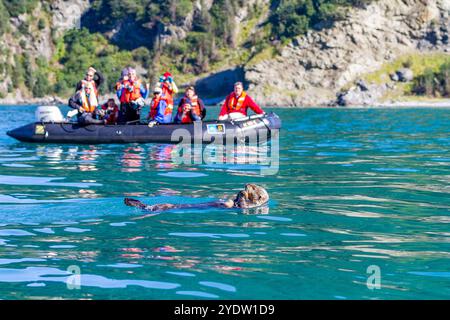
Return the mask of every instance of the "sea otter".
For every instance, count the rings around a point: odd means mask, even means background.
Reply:
[[[228,208],[240,208],[244,209],[260,207],[269,201],[269,196],[267,191],[262,187],[255,184],[246,184],[243,190],[239,191],[234,199],[221,200],[210,202],[194,204],[171,204],[167,203],[151,205],[147,205],[138,200],[127,198],[123,199],[126,205],[140,208],[147,211],[159,212],[172,209],[185,208],[205,208],[209,207]]]

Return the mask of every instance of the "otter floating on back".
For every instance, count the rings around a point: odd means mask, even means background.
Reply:
[[[167,203],[151,205],[147,205],[138,200],[129,198],[124,198],[124,203],[128,206],[137,207],[147,211],[158,212],[174,209],[183,208],[207,208],[211,207],[226,208],[237,208],[246,209],[259,207],[268,203],[269,199],[268,192],[262,187],[255,184],[246,184],[243,190],[237,193],[236,197],[234,199],[222,200],[210,202],[194,204],[171,204]]]

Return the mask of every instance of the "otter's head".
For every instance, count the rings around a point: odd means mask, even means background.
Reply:
[[[234,207],[243,208],[252,208],[260,206],[266,204],[269,200],[269,196],[266,190],[262,187],[255,184],[246,184],[244,190],[239,192],[234,200]]]

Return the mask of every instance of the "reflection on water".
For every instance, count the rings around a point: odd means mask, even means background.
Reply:
[[[262,158],[271,153],[270,146],[238,147],[227,155],[215,144],[191,150],[191,163],[181,163],[182,148],[168,144],[88,145],[39,145],[18,143],[3,134],[7,130],[32,120],[34,108],[24,107],[23,117],[13,125],[8,120],[0,124],[0,299],[40,298],[89,299],[303,299],[447,299],[450,291],[444,280],[448,278],[450,231],[449,180],[450,141],[448,134],[449,113],[447,109],[355,110],[318,109],[277,111],[283,120],[280,142],[279,173],[269,176],[261,176]],[[271,200],[267,207],[248,210],[210,208],[185,210],[181,209],[145,216],[145,212],[123,205],[123,196],[136,197],[146,203],[195,203],[231,198],[248,182],[259,183],[269,191]],[[368,290],[366,268],[373,265],[380,267],[382,278],[382,290]],[[69,266],[78,266],[81,272],[81,290],[67,290]],[[0,115],[6,120],[10,114],[5,107],[0,107]],[[209,157],[217,161],[204,162]]]
[[[140,147],[130,147],[125,149],[123,155],[121,159],[121,171],[124,172],[136,172],[141,171],[143,155],[142,156],[143,149]]]

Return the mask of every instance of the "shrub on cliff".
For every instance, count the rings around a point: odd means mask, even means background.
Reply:
[[[9,26],[9,16],[8,12],[5,7],[3,3],[4,2],[0,0],[0,36],[8,30]]]
[[[281,40],[285,40],[304,33],[309,29],[315,27],[321,28],[325,26],[331,26],[333,22],[344,18],[344,10],[351,6],[360,7],[365,6],[374,0],[288,0],[279,0],[277,8],[270,14],[269,21],[272,26],[272,36]]]
[[[433,70],[428,68],[423,74],[415,78],[411,92],[418,95],[432,96],[437,97],[450,97],[450,62],[442,64],[437,72],[433,72]]]
[[[5,0],[0,0],[3,3],[7,10],[10,16],[15,17],[19,16],[21,14],[25,13],[29,13],[36,7],[39,2],[39,0],[15,0],[11,1]]]

